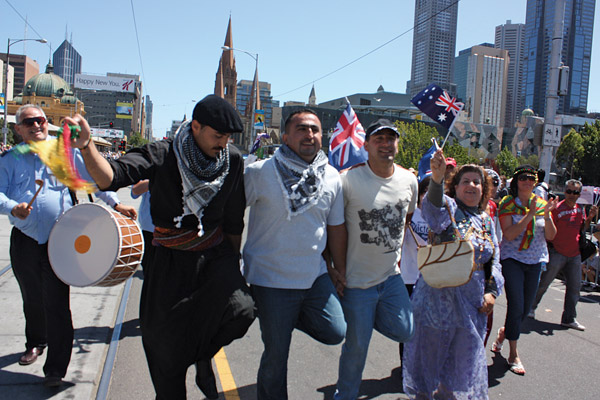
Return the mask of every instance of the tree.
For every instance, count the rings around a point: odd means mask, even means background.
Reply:
[[[479,159],[469,154],[469,149],[462,146],[456,141],[451,145],[445,145],[444,150],[444,155],[447,157],[451,157],[455,159],[458,165],[471,164],[479,164]]]
[[[133,147],[139,147],[148,143],[150,142],[147,139],[143,138],[139,132],[132,132],[132,133],[129,138],[128,144]]]
[[[496,163],[499,169],[500,174],[510,178],[513,175],[514,171],[519,165],[517,158],[511,153],[508,147],[504,147],[501,151],[496,158]]]
[[[562,140],[556,154],[556,159],[557,163],[565,166],[569,172],[569,176],[573,177],[575,173],[579,174],[579,164],[584,155],[584,139],[573,127],[566,136]]]
[[[435,128],[424,123],[418,121],[411,123],[396,121],[395,123],[398,130],[400,132],[398,153],[395,158],[395,162],[405,168],[411,168],[418,169],[418,164],[420,160],[426,152],[432,146],[431,138],[435,137],[439,141],[439,134]]]
[[[596,120],[594,124],[592,125],[586,123],[580,132],[584,142],[582,143],[584,150],[583,155],[579,164],[579,171],[584,184],[597,186],[600,185],[600,168],[598,167],[600,164],[600,121]]]
[[[530,154],[530,155],[526,157],[522,156],[517,157],[517,159],[518,165],[522,165],[527,164],[532,166],[536,168],[536,169],[539,168],[539,156],[536,154]]]

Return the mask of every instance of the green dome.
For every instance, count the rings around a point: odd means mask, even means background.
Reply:
[[[522,111],[522,116],[533,116],[535,115],[533,110],[529,108],[526,108],[526,109]]]
[[[30,96],[34,94],[41,97],[62,97],[70,91],[69,84],[61,77],[53,73],[53,66],[48,63],[45,73],[39,74],[31,78],[25,85],[22,95],[25,96]]]

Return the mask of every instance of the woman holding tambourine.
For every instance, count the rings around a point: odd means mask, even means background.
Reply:
[[[468,266],[464,281],[447,283],[445,274],[453,267],[451,258],[441,269],[437,262],[419,260],[421,276],[417,282],[412,296],[415,327],[415,336],[405,347],[403,366],[404,392],[412,398],[488,399],[488,380],[484,341],[486,330],[487,314],[492,311],[496,296],[504,284],[500,268],[498,245],[492,220],[484,211],[487,194],[491,189],[491,180],[482,168],[473,164],[461,166],[446,182],[448,195],[444,195],[445,158],[442,151],[438,150],[431,159],[432,179],[422,205],[422,215],[435,237],[434,243],[441,242],[438,246],[447,246],[446,250],[461,241],[468,244],[469,252],[456,252],[458,264]],[[421,248],[432,254],[444,254],[442,250],[434,245]]]
[[[529,165],[522,165],[515,170],[508,194],[500,201],[498,213],[503,234],[501,245],[501,256],[502,270],[505,280],[505,287],[507,302],[507,311],[505,325],[499,329],[497,338],[492,347],[491,351],[499,353],[506,338],[509,342],[510,352],[507,360],[510,371],[518,375],[524,375],[525,371],[517,350],[517,342],[520,336],[521,324],[526,317],[534,301],[543,263],[548,263],[549,257],[546,241],[551,241],[556,234],[556,228],[550,214],[557,204],[558,198],[552,199],[547,202],[532,193],[537,181],[537,170]]]

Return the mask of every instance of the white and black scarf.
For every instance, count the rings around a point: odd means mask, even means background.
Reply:
[[[194,215],[199,219],[198,236],[202,236],[204,232],[202,224],[203,211],[221,188],[229,172],[230,165],[229,150],[228,145],[220,152],[216,159],[205,156],[196,143],[191,128],[191,121],[186,121],[179,128],[174,139],[174,148],[182,181],[183,191],[183,215],[173,218],[177,228],[181,228],[181,221],[187,215]]]
[[[318,152],[314,160],[309,164],[301,158],[286,145],[282,145],[274,154],[274,163],[278,180],[281,186],[288,213],[288,221],[293,216],[300,214],[314,206],[322,196],[324,190],[323,185],[324,181],[325,169],[328,162],[327,156],[321,151]]]

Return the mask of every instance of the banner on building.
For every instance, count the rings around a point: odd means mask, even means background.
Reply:
[[[102,90],[121,92],[134,93],[135,89],[135,84],[134,79],[121,77],[107,76],[99,76],[91,75],[75,74],[74,86],[81,89]]]
[[[117,138],[122,139],[124,136],[124,131],[122,130],[112,129],[94,128],[90,128],[92,136],[96,137],[109,138]]]
[[[133,109],[133,103],[121,102],[117,102],[116,105],[116,118],[123,119],[132,119]]]
[[[258,129],[264,129],[265,125],[265,119],[264,110],[255,110],[254,121],[254,127]]]

